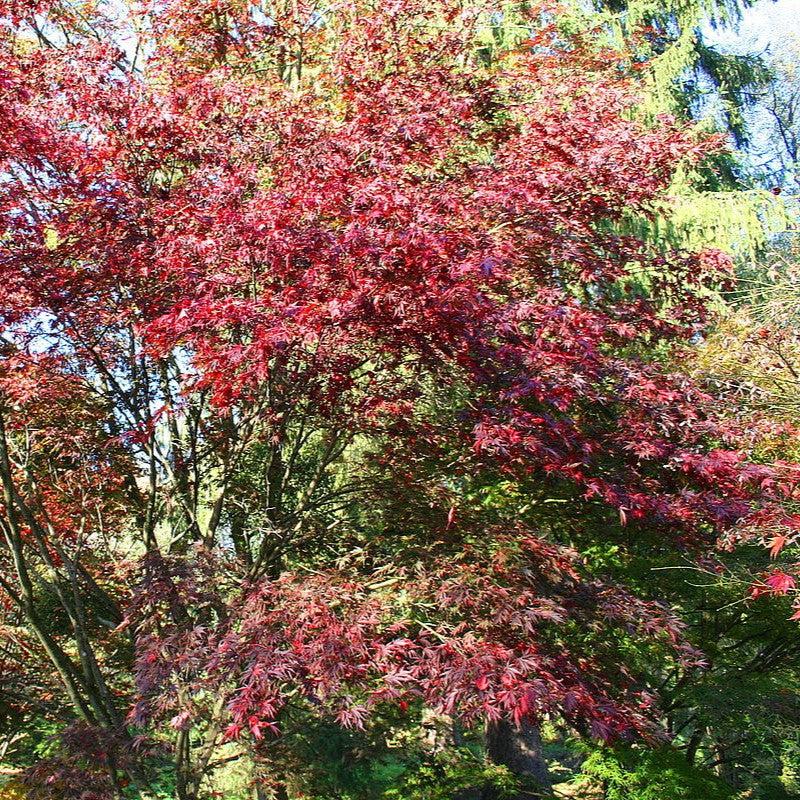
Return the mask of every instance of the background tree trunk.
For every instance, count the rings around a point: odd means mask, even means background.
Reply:
[[[486,737],[487,752],[493,762],[507,767],[510,771],[536,787],[539,791],[522,792],[514,800],[531,800],[551,792],[552,784],[547,764],[543,756],[543,746],[538,726],[532,723],[523,721],[518,729],[506,720],[487,724]]]

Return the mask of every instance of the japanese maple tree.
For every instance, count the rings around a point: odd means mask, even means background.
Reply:
[[[656,598],[638,597],[594,568],[581,550],[592,525],[618,537],[652,537],[657,547],[699,553],[738,535],[791,542],[798,528],[786,502],[797,494],[794,465],[754,463],[743,435],[703,387],[664,366],[671,348],[688,345],[707,323],[710,291],[731,277],[722,253],[662,251],[618,232],[623,212],[648,213],[680,163],[698,161],[722,144],[670,119],[637,119],[635,66],[626,55],[559,31],[554,10],[529,10],[518,41],[501,51],[480,46],[495,9],[449,2],[286,4],[178,0],[132,7],[6,2],[0,17],[0,221],[0,294],[3,346],[0,380],[0,472],[4,488],[0,588],[35,640],[31,670],[55,670],[63,693],[65,754],[34,770],[29,780],[43,798],[150,791],[155,760],[169,760],[181,800],[203,796],[205,778],[231,753],[264,766],[299,708],[359,728],[383,708],[435,709],[467,725],[487,721],[489,752],[547,786],[542,764],[520,765],[520,736],[533,751],[545,716],[599,739],[663,736],[653,682],[630,652],[651,652],[694,668],[703,660],[684,639],[680,618]],[[58,608],[58,625],[42,613],[44,599]],[[278,766],[267,778],[288,791]]]

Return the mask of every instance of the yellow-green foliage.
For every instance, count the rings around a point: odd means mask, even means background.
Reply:
[[[754,261],[767,244],[771,236],[786,229],[791,221],[784,204],[769,192],[763,190],[731,191],[701,191],[692,188],[686,181],[677,180],[665,196],[654,208],[651,217],[630,214],[624,218],[620,227],[623,232],[635,235],[662,247],[680,247],[692,250],[714,247],[750,261]]]
[[[800,265],[780,257],[768,260],[741,277],[739,290],[732,298],[733,306],[711,335],[693,351],[693,367],[698,375],[716,381],[725,390],[738,393],[741,407],[755,407],[769,411],[773,416],[800,423]]]
[[[0,787],[0,800],[25,800],[28,796],[21,784],[15,781],[12,781]]]
[[[614,748],[596,747],[590,753],[582,767],[585,789],[597,784],[602,785],[604,800],[732,800],[734,792],[709,771],[701,771],[690,766],[682,754],[667,747],[655,751],[624,747]]]

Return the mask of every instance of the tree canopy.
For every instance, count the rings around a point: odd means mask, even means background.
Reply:
[[[644,88],[639,51],[566,24],[555,7],[515,8],[520,33],[485,49],[502,10],[444,0],[261,6],[232,0],[112,7],[14,1],[0,15],[0,326],[0,421],[2,652],[1,723],[30,746],[32,724],[57,735],[35,758],[20,749],[23,789],[35,798],[212,797],[233,768],[259,797],[320,796],[319,750],[357,740],[383,754],[393,737],[425,765],[393,781],[408,797],[434,797],[424,770],[464,771],[479,738],[494,763],[468,773],[519,799],[550,791],[541,732],[548,725],[585,740],[658,753],[679,735],[680,693],[712,668],[691,627],[695,599],[646,571],[688,562],[705,574],[723,575],[728,551],[754,553],[755,573],[733,599],[777,607],[781,637],[793,613],[798,466],[786,446],[792,424],[758,407],[739,407],[728,390],[691,363],[734,276],[730,255],[632,232],[630,218],[654,221],[677,175],[710,163],[725,143],[678,116],[639,114]],[[725,787],[692,772],[687,785]],[[703,743],[687,744],[689,773]],[[427,729],[437,741],[426,750],[417,737]],[[684,728],[702,732],[696,711]],[[597,775],[612,767],[595,756]]]

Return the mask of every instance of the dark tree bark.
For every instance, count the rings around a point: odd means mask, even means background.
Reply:
[[[543,756],[543,746],[538,726],[529,722],[522,722],[519,728],[504,720],[487,725],[486,738],[487,752],[493,762],[505,766],[513,773],[535,788],[518,795],[514,800],[533,800],[551,792],[552,784],[547,764]]]

